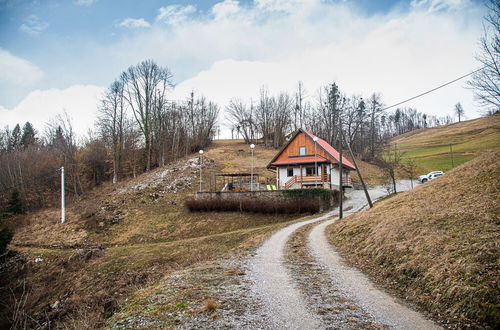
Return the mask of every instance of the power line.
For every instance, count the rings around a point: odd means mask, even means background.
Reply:
[[[455,82],[473,74],[486,68],[488,66],[484,66],[479,69],[476,70],[466,74],[460,77],[446,83],[427,91],[410,98],[400,102],[384,108],[381,110],[383,111],[402,104],[407,102],[425,95]]]

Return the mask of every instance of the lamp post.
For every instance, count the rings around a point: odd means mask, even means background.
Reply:
[[[315,174],[317,178],[316,177],[315,184],[316,189],[317,187],[317,180],[318,176],[317,165],[316,148],[317,140],[318,142],[318,138],[316,135],[313,139],[314,143],[314,148],[315,164]]]
[[[202,189],[202,156],[204,151],[203,150],[199,150],[200,160],[200,179],[199,186],[200,184],[199,190],[201,193]]]
[[[253,180],[253,174],[254,160],[253,158],[255,145],[254,144],[250,144],[251,154],[251,191],[255,190],[254,189]]]

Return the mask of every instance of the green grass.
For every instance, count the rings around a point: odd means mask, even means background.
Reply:
[[[500,115],[486,117],[437,128],[421,130],[408,133],[397,137],[392,141],[403,154],[402,164],[406,164],[409,159],[414,159],[418,171],[424,173],[436,170],[448,171],[464,163],[473,159],[483,152],[500,147]],[[450,144],[452,148],[452,152],[450,152]]]

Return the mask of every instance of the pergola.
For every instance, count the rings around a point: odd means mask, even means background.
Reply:
[[[226,184],[232,183],[235,190],[251,190],[245,188],[244,185],[247,184],[250,186],[251,182],[251,178],[252,174],[247,172],[235,172],[231,173],[219,173],[215,174],[215,187],[217,190],[217,177],[222,177],[222,188],[226,187]],[[258,186],[259,178],[259,173],[253,173],[253,184]]]

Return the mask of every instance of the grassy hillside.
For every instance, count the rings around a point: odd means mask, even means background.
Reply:
[[[500,149],[496,148],[449,172],[444,176],[424,185],[377,203],[373,209],[364,211],[340,221],[329,227],[330,240],[348,260],[368,273],[378,282],[390,289],[395,289],[400,296],[419,305],[422,309],[445,318],[451,323],[460,327],[498,327],[500,320],[498,300],[498,291],[500,224],[499,218],[500,210]]]
[[[271,216],[233,212],[190,213],[183,205],[183,200],[198,189],[199,167],[196,154],[177,162],[115,185],[105,184],[67,206],[67,221],[63,226],[59,222],[59,210],[50,208],[9,219],[8,223],[15,233],[10,246],[12,252],[6,267],[0,267],[0,279],[13,279],[8,287],[0,280],[0,300],[8,302],[7,306],[0,305],[0,328],[7,326],[6,318],[13,319],[12,310],[2,308],[20,303],[22,296],[28,298],[17,315],[18,321],[33,318],[30,325],[42,324],[49,319],[52,327],[96,328],[103,325],[106,318],[113,314],[130,294],[159,280],[174,271],[219,258],[256,244],[264,237],[297,216]],[[249,149],[242,141],[218,141],[205,152],[204,173],[223,171],[246,171],[250,163],[250,153],[238,151]],[[257,147],[255,152],[256,172],[264,172],[263,168],[275,151]],[[11,293],[10,289],[17,293],[16,300]]]
[[[486,117],[434,128],[416,130],[396,137],[391,141],[392,145],[397,144],[398,149],[404,152],[404,161],[410,158],[414,159],[419,171],[426,173],[436,170],[449,171],[452,167],[452,157],[450,151],[450,145],[452,146],[453,156],[453,162],[455,167],[464,163],[476,157],[483,151],[500,147],[500,115]]]

